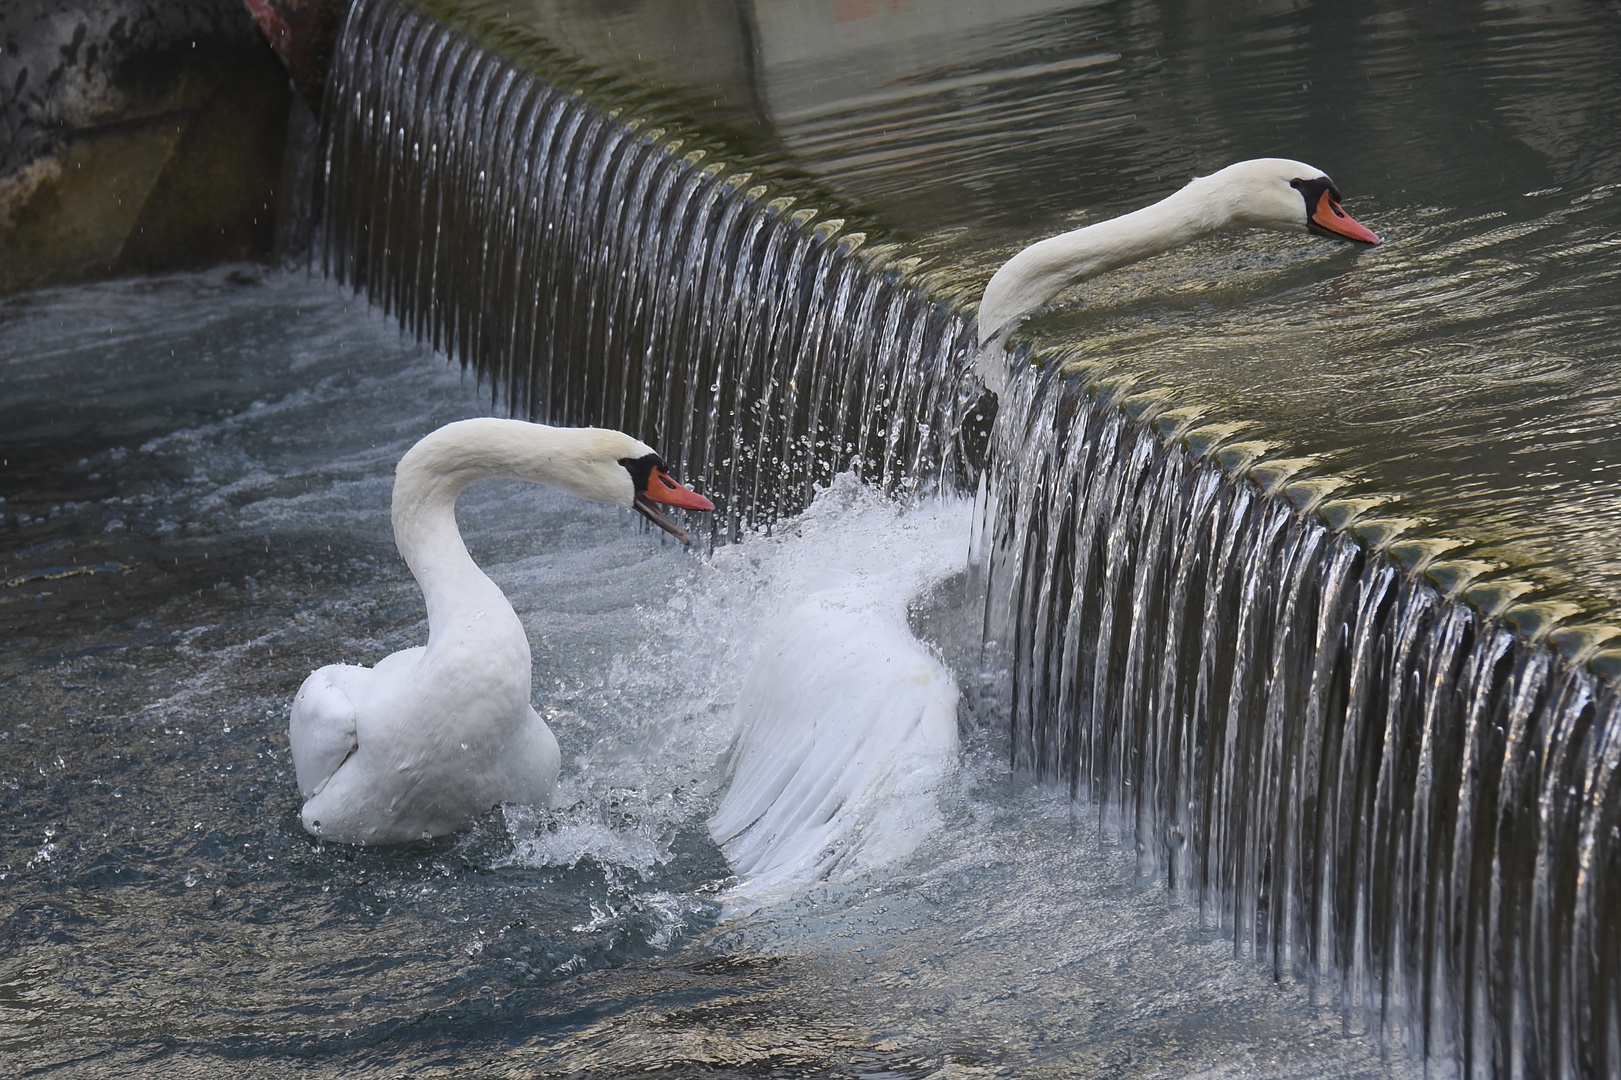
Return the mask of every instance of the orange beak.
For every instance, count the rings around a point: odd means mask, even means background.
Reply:
[[[1381,242],[1378,236],[1344,212],[1332,193],[1325,191],[1319,199],[1316,208],[1308,220],[1308,229],[1315,234],[1377,246]]]
[[[690,538],[686,531],[661,512],[655,504],[665,504],[692,510],[711,511],[715,508],[710,500],[686,488],[671,477],[661,468],[653,467],[643,490],[636,493],[633,504],[635,509],[661,528],[684,543],[690,543]]]

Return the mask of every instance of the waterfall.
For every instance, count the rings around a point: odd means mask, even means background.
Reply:
[[[319,267],[400,319],[405,329],[473,369],[514,414],[555,423],[606,425],[643,437],[718,506],[710,527],[726,535],[800,511],[835,474],[848,469],[887,489],[929,480],[956,481],[966,466],[956,441],[969,387],[959,375],[972,340],[971,324],[884,262],[885,250],[864,250],[865,238],[795,202],[654,118],[613,115],[576,88],[554,85],[532,69],[585,82],[534,42],[516,61],[407,3],[356,3],[339,42],[327,103]]]
[[[616,426],[645,438],[717,506],[714,540],[797,513],[837,473],[852,469],[886,490],[983,483],[986,494],[986,637],[1011,670],[1014,764],[1098,804],[1105,839],[1135,842],[1140,878],[1180,892],[1245,955],[1341,1004],[1350,1026],[1474,1076],[1621,1073],[1621,705],[1615,689],[1572,658],[1510,631],[1289,498],[1246,459],[1189,438],[1170,413],[1132,406],[1115,386],[1048,367],[1015,378],[985,448],[975,443],[972,325],[896,252],[796,204],[795,190],[737,162],[624,87],[571,65],[482,8],[356,0],[341,35],[325,108],[316,264],[473,371],[511,412],[538,420]]]
[[[1003,635],[1012,673],[1015,762],[1098,803],[1106,837],[1135,841],[1140,881],[1158,880],[1197,903],[1202,922],[1229,935],[1236,951],[1340,1000],[1354,1023],[1432,1059],[1458,1061],[1465,1075],[1614,1075],[1621,1067],[1621,806],[1621,702],[1614,688],[1441,594],[1385,558],[1165,435],[1147,414],[1132,421],[1109,385],[1051,376],[1017,384],[998,417],[989,634]]]

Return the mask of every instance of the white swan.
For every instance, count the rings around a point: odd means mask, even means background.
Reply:
[[[741,880],[728,899],[733,911],[792,895],[816,880],[879,868],[908,853],[942,822],[933,801],[956,760],[958,688],[948,669],[910,633],[906,601],[951,571],[961,532],[952,531],[897,563],[893,536],[850,551],[848,567],[823,574],[803,600],[782,610],[753,663],[734,711],[736,729],[728,760],[731,782],[708,826]],[[1261,159],[1230,166],[1141,211],[1039,242],[1022,251],[995,273],[979,304],[980,362],[995,369],[980,376],[999,394],[1007,366],[1001,344],[1017,323],[1073,282],[1155,254],[1217,229],[1250,226],[1299,229],[1371,244],[1379,238],[1343,213],[1333,183],[1318,169],[1285,159]],[[798,532],[813,526],[823,499],[851,500],[843,477],[800,521]],[[840,531],[824,545],[852,546],[849,514],[840,509]]]
[[[1323,170],[1290,159],[1266,158],[1243,161],[1196,179],[1167,198],[1137,211],[1046,239],[1026,247],[997,270],[982,294],[977,317],[982,356],[993,342],[1004,341],[1022,318],[1037,310],[1075,282],[1174,248],[1207,234],[1226,229],[1257,227],[1288,231],[1306,230],[1318,235],[1372,245],[1380,238],[1343,212],[1338,191]],[[1003,371],[979,372],[991,390],[1002,392]]]
[[[306,830],[327,840],[379,845],[442,835],[464,827],[500,801],[543,805],[555,784],[560,760],[556,738],[530,705],[531,657],[524,629],[500,588],[479,570],[467,552],[454,517],[454,503],[466,485],[483,478],[514,478],[544,484],[586,499],[634,508],[685,543],[688,535],[655,507],[659,503],[700,510],[714,509],[708,500],[673,481],[650,446],[619,432],[594,428],[560,429],[513,420],[473,419],[447,425],[421,439],[398,463],[391,514],[397,544],[425,596],[429,626],[428,645],[394,653],[370,668],[341,664],[325,666],[306,678],[292,706],[289,733]]]

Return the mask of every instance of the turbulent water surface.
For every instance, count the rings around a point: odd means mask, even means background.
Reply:
[[[1095,822],[1006,769],[1005,689],[980,666],[977,608],[958,556],[929,571],[946,582],[914,611],[914,622],[949,658],[965,693],[962,766],[938,796],[944,827],[901,864],[829,883],[789,903],[722,920],[734,883],[703,825],[717,798],[734,697],[765,628],[865,537],[889,537],[876,580],[939,548],[909,522],[967,516],[962,503],[903,509],[846,480],[793,524],[708,555],[681,550],[624,513],[509,482],[470,489],[459,510],[471,551],[509,593],[535,647],[535,703],[559,734],[566,763],[557,808],[497,810],[462,837],[380,851],[318,845],[301,831],[285,733],[286,707],[304,672],[335,659],[366,663],[422,639],[421,598],[393,550],[386,517],[392,466],[409,443],[438,423],[481,412],[482,396],[435,355],[401,343],[396,329],[327,284],[243,270],[41,293],[4,301],[3,432],[10,484],[4,508],[0,736],[0,1048],[18,1075],[104,1075],[217,1067],[221,1059],[249,1059],[256,1076],[343,1069],[346,1074],[620,1071],[670,1065],[803,1075],[1065,1075],[1081,1069],[1140,1075],[1386,1076],[1373,1039],[1343,1037],[1339,1013],[1241,963],[1166,892],[1133,886],[1129,853],[1093,842]]]

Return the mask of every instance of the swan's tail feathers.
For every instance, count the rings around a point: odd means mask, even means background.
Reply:
[[[299,790],[305,799],[318,795],[341,766],[358,747],[355,706],[346,686],[352,673],[366,670],[342,665],[330,665],[313,672],[303,683],[292,706],[289,727],[289,737]]]
[[[821,593],[801,603],[766,644],[751,670],[736,707],[737,729],[731,757],[732,782],[708,828],[743,881],[736,899],[748,904],[784,897],[815,881],[874,870],[908,854],[941,823],[937,794],[957,763],[957,683],[939,660],[914,639],[902,615],[863,607],[859,588]]]

